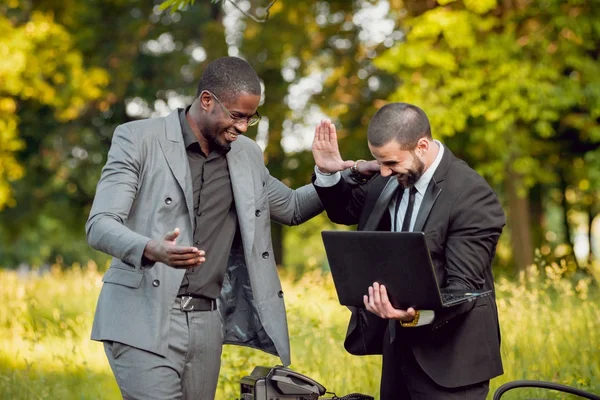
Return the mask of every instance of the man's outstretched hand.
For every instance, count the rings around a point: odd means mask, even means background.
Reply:
[[[205,252],[194,247],[188,246],[180,246],[176,245],[176,240],[180,233],[179,227],[168,233],[160,241],[152,240],[146,245],[143,256],[147,259],[153,262],[160,262],[177,269],[187,269],[195,267],[199,265],[205,261]]]
[[[353,166],[355,162],[350,160],[346,161],[343,160],[339,151],[337,139],[336,129],[333,123],[329,120],[323,120],[316,126],[312,147],[312,151],[315,163],[319,170],[324,173],[332,173],[344,170]]]

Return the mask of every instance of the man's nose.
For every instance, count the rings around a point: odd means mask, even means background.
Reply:
[[[248,128],[248,122],[245,120],[239,120],[241,121],[236,121],[234,124],[235,129],[241,134],[247,133],[246,132]]]
[[[381,176],[386,177],[392,174],[392,170],[389,168],[382,165],[381,167],[380,165],[380,172]]]

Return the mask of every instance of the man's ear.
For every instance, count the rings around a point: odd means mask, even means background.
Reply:
[[[424,156],[428,151],[430,146],[430,142],[424,137],[418,140],[416,148],[416,152],[421,156]]]
[[[211,95],[206,91],[202,91],[199,97],[200,106],[203,110],[207,111],[209,107],[213,100]]]

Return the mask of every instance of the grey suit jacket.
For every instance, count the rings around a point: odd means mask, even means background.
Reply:
[[[144,265],[142,259],[144,248],[150,239],[159,239],[178,226],[182,232],[176,243],[190,246],[193,242],[193,200],[191,176],[177,111],[165,117],[132,122],[117,127],[99,183],[86,228],[88,242],[94,248],[114,256],[104,276],[92,330],[92,340],[116,341],[162,355],[167,353],[169,325],[169,313],[185,272],[159,263]],[[239,135],[227,157],[238,220],[238,233],[231,250],[228,269],[219,304],[224,321],[225,343],[251,346],[279,356],[284,365],[290,365],[290,347],[283,295],[273,256],[270,227],[270,220],[289,225],[298,224],[311,218],[323,210],[312,184],[293,190],[270,175],[264,164],[262,152],[254,141]]]

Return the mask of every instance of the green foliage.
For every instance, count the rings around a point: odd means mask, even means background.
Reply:
[[[366,145],[366,128],[373,113],[387,100],[412,101],[422,106],[431,117],[436,137],[441,137],[450,149],[485,175],[504,199],[508,198],[502,186],[514,178],[523,197],[534,187],[541,195],[537,202],[547,208],[556,204],[565,215],[571,211],[597,215],[600,149],[598,45],[598,9],[592,2],[548,0],[502,2],[461,0],[431,2],[392,0],[381,24],[393,21],[385,36],[374,40],[363,22],[365,11],[388,3],[367,0],[302,2],[278,0],[271,5],[268,23],[259,23],[235,10],[229,1],[154,0],[24,1],[1,2],[0,30],[5,33],[0,41],[7,60],[0,68],[0,207],[12,206],[0,212],[0,265],[12,267],[25,262],[34,266],[52,263],[60,256],[67,264],[92,258],[102,264],[107,257],[90,251],[83,236],[83,227],[115,126],[189,101],[205,62],[229,53],[242,55],[254,66],[265,85],[264,103],[259,108],[269,126],[261,132],[266,143],[265,158],[273,175],[293,187],[309,182],[314,162],[309,151],[286,153],[282,144],[285,133],[313,125],[315,110],[331,118],[338,128],[342,153],[347,159],[372,158]],[[146,113],[133,114],[126,109],[130,101],[148,108]],[[250,13],[272,4],[266,0],[252,0]],[[290,99],[299,92],[307,99],[305,106],[293,106]],[[286,265],[302,265],[295,254]],[[278,229],[274,229],[276,246],[281,243]],[[552,230],[568,232],[573,229],[567,226]],[[559,239],[570,241],[568,233]]]
[[[585,212],[590,236],[592,220],[599,212],[598,203],[600,183],[598,179],[600,142],[597,132],[600,128],[600,65],[599,61],[600,33],[598,2],[550,0],[518,1],[438,1],[438,5],[428,2],[404,1],[405,11],[398,20],[405,33],[405,39],[376,57],[373,63],[394,77],[401,83],[387,99],[420,105],[429,116],[434,136],[440,138],[457,155],[483,174],[496,189],[506,206],[508,225],[503,240],[511,239],[515,266],[520,269],[532,262],[533,248],[546,247],[545,231],[562,232],[561,241],[574,247],[572,212]],[[548,226],[548,214],[555,202],[565,216],[558,225]]]
[[[159,10],[163,11],[169,9],[172,13],[178,10],[184,9],[188,6],[193,6],[196,2],[196,0],[164,0],[159,6]],[[224,2],[228,0],[210,0],[211,3],[215,3]]]
[[[171,12],[175,12],[177,9],[181,9],[187,5],[193,5],[195,2],[195,0],[165,0],[159,5],[161,12],[170,8]],[[210,0],[213,1],[215,0]]]
[[[573,117],[585,119],[578,126],[576,135],[569,140],[588,141],[598,128],[600,77],[597,54],[590,53],[589,45],[600,40],[596,28],[597,8],[577,2],[539,1],[513,10],[500,8],[495,1],[465,1],[461,6],[460,2],[433,8],[419,15],[411,15],[402,20],[407,31],[406,40],[380,55],[375,61],[377,66],[398,76],[403,82],[389,100],[414,102],[427,110],[436,134],[452,143],[459,143],[465,153],[487,177],[499,183],[507,168],[524,177],[525,188],[537,183],[556,182],[556,160],[549,158],[563,146],[564,132],[574,127]],[[574,18],[562,17],[568,11]],[[597,169],[600,165],[590,165],[590,170]],[[596,148],[599,142],[593,138]]]
[[[0,334],[3,339],[0,343],[0,398],[20,399],[119,399],[119,392],[105,357],[102,345],[89,340],[94,306],[101,284],[101,277],[92,262],[86,267],[75,266],[67,270],[56,266],[43,275],[22,274],[12,271],[0,271]],[[502,334],[502,351],[505,374],[492,380],[489,398],[502,383],[518,379],[538,379],[570,385],[594,392],[600,392],[600,354],[596,351],[578,351],[578,349],[600,349],[600,294],[597,283],[588,278],[572,280],[563,278],[564,268],[550,263],[543,272],[534,267],[522,273],[517,281],[500,278],[496,284]],[[354,357],[345,352],[343,345],[349,311],[338,304],[330,275],[315,271],[300,278],[285,274],[283,280],[292,350],[292,368],[313,378],[338,395],[360,392],[378,396],[381,357]],[[257,365],[271,366],[280,363],[277,358],[252,349],[226,345],[222,357],[222,364],[217,399],[231,399],[239,396],[239,380]],[[519,397],[541,397],[540,390],[519,392]]]
[[[323,213],[299,226],[284,228],[284,248],[286,249],[285,266],[285,273],[301,278],[304,274],[316,271],[321,272],[328,272],[329,268],[324,250],[321,234],[323,230],[338,230],[349,229],[348,227],[332,223],[328,219],[326,213]]]
[[[189,5],[193,5],[195,4],[195,0],[165,0],[160,4],[159,9],[162,11],[169,9],[171,9],[171,12],[174,12],[185,7]],[[209,0],[213,3],[217,3],[222,0]]]
[[[156,11],[152,2],[115,0],[65,1],[24,1],[6,15],[24,33],[27,26],[36,27],[30,20],[34,14],[52,18],[48,34],[54,32],[55,40],[50,36],[38,40],[35,47],[22,45],[14,54],[25,53],[32,64],[25,69],[42,82],[53,82],[54,75],[36,74],[36,66],[42,65],[56,75],[64,74],[65,84],[54,87],[53,105],[39,102],[40,90],[27,97],[9,97],[15,104],[13,115],[18,124],[15,133],[21,147],[12,153],[24,175],[10,184],[12,191],[12,208],[0,213],[0,265],[10,268],[23,263],[35,266],[52,263],[60,257],[67,265],[77,261],[83,262],[91,256],[102,265],[108,257],[90,250],[85,240],[84,226],[114,129],[118,125],[143,116],[129,116],[126,111],[127,101],[136,98],[141,103],[147,103],[152,112],[156,101],[166,105],[174,95],[188,96],[194,93],[201,62],[192,57],[193,50],[200,46],[200,37],[207,42],[206,51],[214,55],[225,46],[220,23],[203,23],[213,20],[212,4],[200,4],[184,14],[162,14]],[[102,76],[111,78],[103,83],[101,96],[91,103],[86,102],[78,118],[64,120],[62,112],[72,111],[82,96],[100,95],[94,91],[97,86],[83,80],[95,77],[95,71],[105,71]],[[152,50],[170,38],[173,44],[157,51]],[[27,91],[28,83],[21,79],[16,85]],[[72,108],[67,108],[69,98],[74,99]],[[0,108],[7,103],[1,102],[3,86],[0,90]],[[0,150],[10,142],[2,140]],[[83,94],[73,91],[80,86]],[[0,162],[6,159],[1,153]]]
[[[61,25],[56,23],[50,13],[32,12],[25,21],[9,16],[14,13],[18,3],[13,6],[7,5],[0,6],[4,12],[0,17],[0,56],[3,60],[0,70],[0,140],[0,211],[6,207],[16,205],[10,183],[19,179],[26,173],[16,154],[25,148],[25,141],[19,136],[19,122],[18,109],[28,102],[33,102],[52,110],[57,121],[66,122],[74,119],[80,115],[88,102],[99,98],[108,82],[108,74],[104,70],[97,68],[85,68],[81,53],[74,45],[72,36]]]

